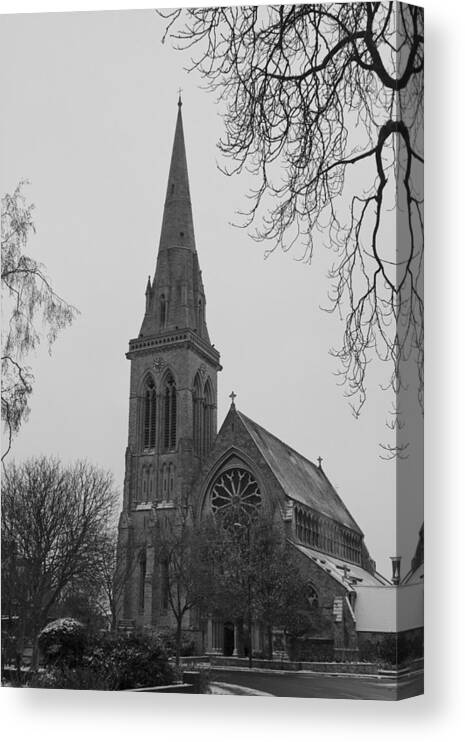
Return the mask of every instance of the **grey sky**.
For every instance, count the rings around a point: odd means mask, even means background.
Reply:
[[[359,421],[355,420],[334,375],[336,366],[327,349],[338,344],[342,326],[336,316],[321,312],[317,306],[325,304],[329,255],[323,250],[310,268],[279,252],[264,262],[264,246],[253,242],[244,231],[229,226],[250,183],[244,178],[226,178],[216,169],[216,144],[223,127],[214,98],[198,88],[199,79],[182,71],[186,58],[160,42],[164,25],[152,10],[12,16],[0,18],[0,63],[3,112],[0,122],[0,192],[12,191],[20,178],[30,179],[27,195],[36,205],[37,236],[30,243],[30,253],[45,264],[57,291],[81,310],[81,316],[56,342],[51,359],[44,348],[32,361],[36,379],[30,418],[13,445],[16,459],[45,452],[68,459],[86,457],[112,471],[121,490],[127,434],[129,363],[124,356],[130,338],[137,336],[142,319],[147,275],[153,276],[176,113],[177,87],[183,87],[183,114],[198,253],[207,297],[207,320],[211,338],[222,355],[223,372],[219,375],[219,423],[224,419],[232,388],[237,392],[237,407],[313,461],[321,454],[325,470],[366,535],[366,542],[381,572],[389,574],[388,557],[398,550],[409,563],[422,519],[421,492],[416,484],[408,494],[411,504],[400,542],[395,539],[395,464],[380,461],[379,441],[386,441],[385,413],[389,406],[389,394],[380,392],[381,370],[373,364],[369,401]],[[412,471],[418,466],[414,449],[408,462],[400,465]]]

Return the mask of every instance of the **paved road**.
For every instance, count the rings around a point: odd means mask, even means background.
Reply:
[[[251,688],[277,696],[288,697],[362,699],[373,700],[395,700],[399,698],[407,698],[413,695],[420,695],[423,691],[423,673],[400,680],[398,686],[393,681],[375,678],[360,678],[356,677],[344,678],[302,673],[288,673],[284,674],[212,668],[211,675],[213,681],[230,683]]]

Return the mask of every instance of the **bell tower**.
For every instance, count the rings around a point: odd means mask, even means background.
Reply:
[[[182,116],[182,103],[179,98],[176,124],[154,280],[149,277],[145,292],[145,311],[139,335],[130,341],[127,356],[131,363],[129,409],[129,426],[123,510],[129,517],[136,511],[170,505],[186,504],[203,459],[209,451],[217,433],[217,372],[221,369],[219,353],[210,342],[206,321],[206,301],[195,241]]]

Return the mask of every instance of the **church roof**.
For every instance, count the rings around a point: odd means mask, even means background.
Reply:
[[[311,559],[321,568],[346,587],[350,587],[355,589],[359,586],[378,586],[391,584],[383,576],[376,572],[372,573],[360,566],[334,556],[324,554],[312,548],[291,542],[295,548],[307,557]]]
[[[364,535],[321,468],[317,466],[239,411],[235,411],[241,420],[288,497],[307,506],[350,529]]]

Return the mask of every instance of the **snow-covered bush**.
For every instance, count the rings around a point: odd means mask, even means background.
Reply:
[[[86,630],[82,623],[72,618],[60,618],[48,624],[40,633],[38,639],[38,645],[46,665],[73,666],[81,659],[87,644]]]

